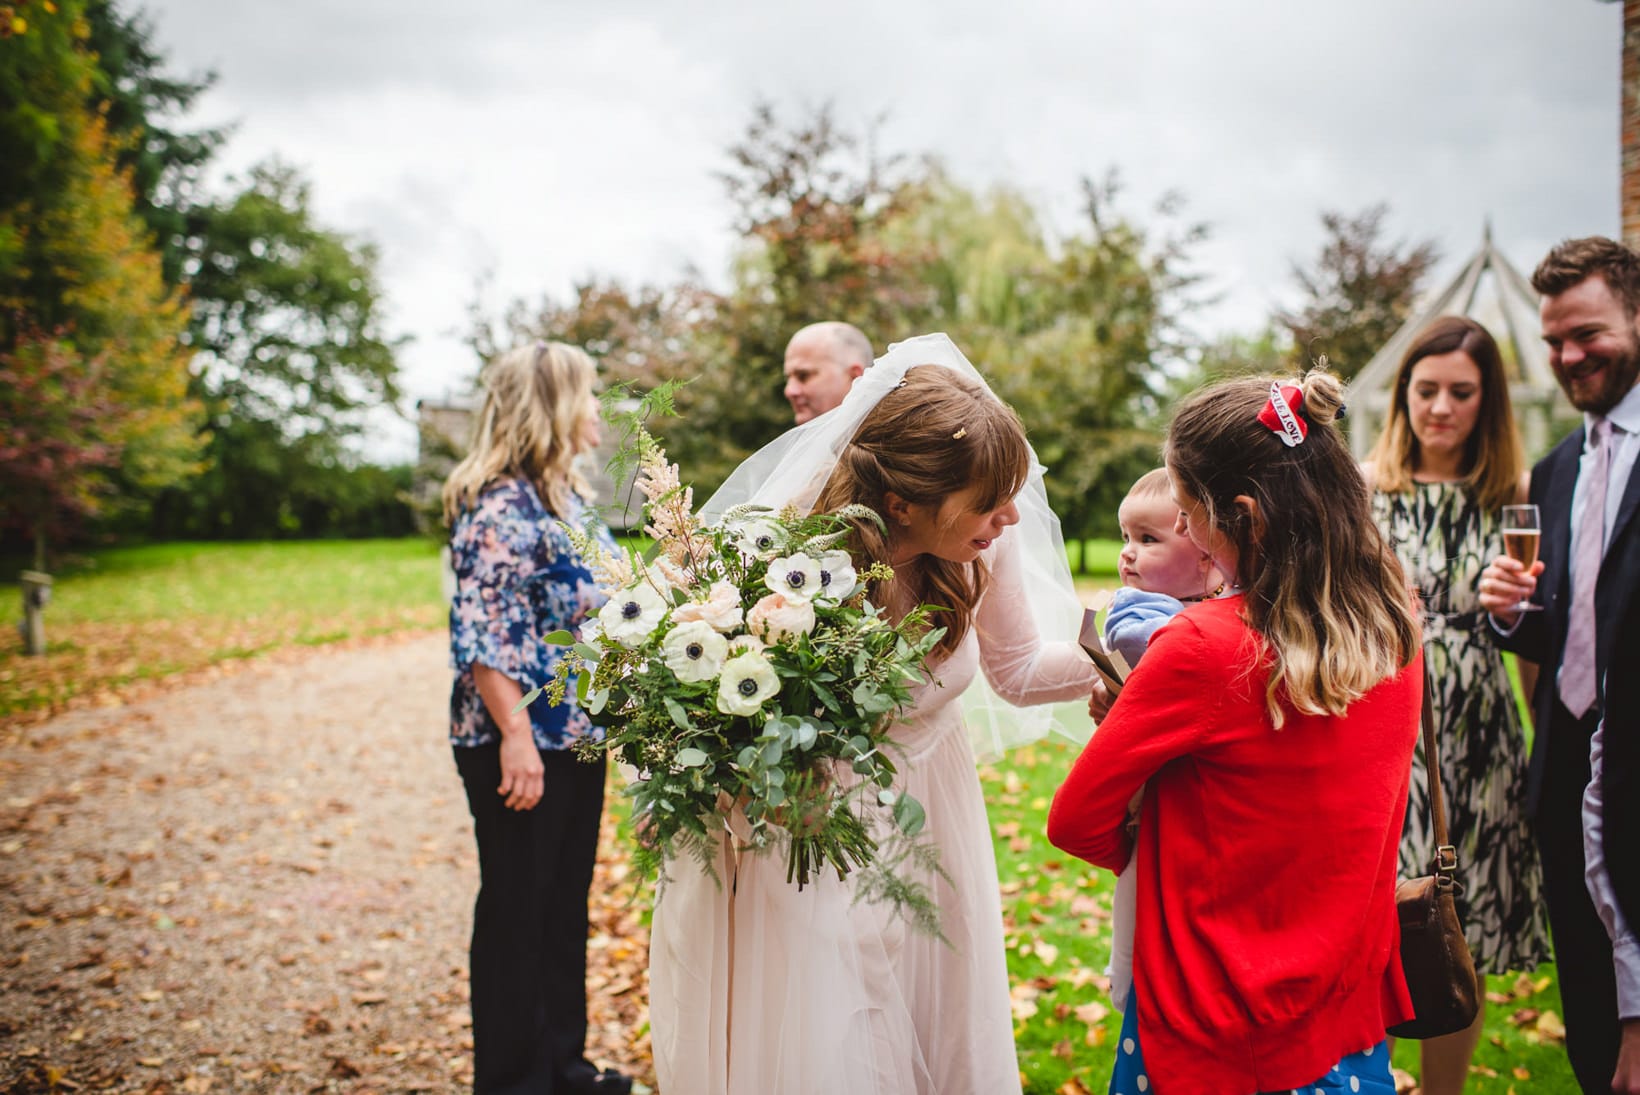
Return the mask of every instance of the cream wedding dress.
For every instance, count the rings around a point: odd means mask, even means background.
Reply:
[[[801,891],[786,881],[784,854],[735,856],[726,844],[717,865],[721,885],[685,861],[673,864],[654,911],[650,954],[651,1034],[660,1095],[1006,1095],[1020,1091],[992,836],[959,700],[981,667],[996,692],[1013,704],[1030,705],[1080,699],[1092,692],[1095,670],[1074,642],[1041,642],[1023,599],[1020,567],[1006,534],[992,549],[993,578],[968,636],[945,661],[931,667],[936,680],[916,689],[908,720],[897,728],[899,785],[927,808],[926,837],[936,843],[947,879],[927,877],[946,941],[923,934],[881,904],[854,903],[850,883],[824,873]]]

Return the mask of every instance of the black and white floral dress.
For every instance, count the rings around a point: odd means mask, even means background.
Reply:
[[[1547,921],[1541,898],[1541,868],[1524,809],[1527,780],[1527,748],[1502,657],[1489,638],[1475,587],[1486,564],[1502,552],[1498,512],[1482,509],[1460,483],[1428,483],[1402,493],[1374,493],[1373,514],[1423,597],[1425,658],[1439,743],[1450,836],[1457,849],[1464,894],[1457,903],[1478,972],[1531,969],[1550,957]],[[1421,737],[1415,753],[1407,818],[1399,855],[1402,878],[1427,873],[1433,852],[1424,752]]]

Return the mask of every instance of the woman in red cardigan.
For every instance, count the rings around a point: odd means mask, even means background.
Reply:
[[[1166,459],[1184,532],[1237,581],[1232,595],[1190,606],[1161,629],[1054,799],[1047,830],[1053,844],[1098,866],[1119,871],[1136,850],[1138,891],[1134,994],[1118,1049],[1112,1092],[1178,1095],[1248,1095],[1270,1091],[1392,1093],[1385,1029],[1412,1016],[1399,958],[1394,886],[1423,681],[1418,629],[1405,578],[1372,521],[1367,488],[1332,421],[1341,407],[1341,385],[1332,375],[1315,369],[1298,386],[1245,378],[1203,389],[1181,405],[1168,435]],[[1135,848],[1124,824],[1126,805],[1148,780]]]

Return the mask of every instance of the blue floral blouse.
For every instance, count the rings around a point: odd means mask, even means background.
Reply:
[[[476,663],[491,667],[518,682],[525,692],[550,681],[566,648],[541,642],[541,636],[560,629],[574,631],[607,601],[553,514],[527,480],[506,478],[485,488],[473,506],[459,515],[451,531],[450,550],[457,585],[449,615],[452,666],[457,672],[451,695],[451,744],[463,748],[500,742],[500,730],[478,693],[472,669]],[[544,750],[561,750],[595,729],[585,711],[573,704],[573,679],[564,703],[552,707],[539,697],[528,709],[537,746]],[[612,552],[615,546],[609,530],[576,498],[565,522],[587,529],[589,517],[598,539]]]

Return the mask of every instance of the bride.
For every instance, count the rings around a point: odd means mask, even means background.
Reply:
[[[801,891],[785,879],[785,856],[739,855],[726,833],[714,879],[683,862],[673,865],[654,909],[650,956],[651,1034],[661,1095],[999,1095],[1019,1091],[996,864],[961,699],[981,669],[997,694],[1019,706],[1086,698],[1096,673],[1074,641],[1080,611],[1038,466],[1019,422],[944,334],[899,342],[860,379],[842,405],[788,433],[746,461],[702,511],[708,521],[744,501],[825,511],[860,502],[882,515],[887,527],[856,526],[852,554],[890,563],[896,576],[870,595],[897,615],[921,603],[942,606],[933,623],[948,628],[894,738],[900,749],[898,787],[922,802],[943,872],[922,875],[938,909],[942,940],[911,927],[885,903],[854,902],[852,882],[823,873]],[[1006,722],[975,708],[988,745],[1034,731],[1047,712],[1011,712]]]

